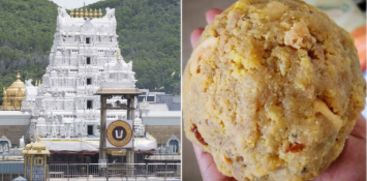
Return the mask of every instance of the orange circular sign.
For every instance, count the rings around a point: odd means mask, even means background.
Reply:
[[[109,124],[109,125],[106,131],[106,135],[107,139],[111,145],[118,147],[122,147],[128,144],[132,138],[133,134],[130,124],[125,121],[121,120],[116,120]]]

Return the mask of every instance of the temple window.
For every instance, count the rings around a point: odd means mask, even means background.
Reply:
[[[87,37],[86,40],[86,44],[90,44],[90,37]]]
[[[88,57],[86,59],[86,64],[89,64],[87,65],[91,64],[91,59],[92,58]]]
[[[94,132],[93,125],[88,125],[87,128],[87,133],[89,136],[94,135]]]
[[[150,102],[154,102],[155,101],[155,97],[153,96],[147,96],[147,101]]]
[[[87,109],[93,109],[93,101],[91,100],[87,100]]]
[[[86,84],[89,85],[93,84],[92,83],[92,79],[91,78],[87,78],[86,80]]]

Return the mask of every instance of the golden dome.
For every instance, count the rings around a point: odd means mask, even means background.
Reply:
[[[42,142],[38,141],[34,143],[32,147],[33,149],[38,150],[42,150],[46,149],[46,147]]]
[[[50,153],[46,146],[42,142],[38,141],[35,142],[30,144],[29,145],[29,146],[23,149],[23,154],[26,155],[49,155]]]
[[[13,82],[6,90],[7,95],[8,97],[11,96],[21,97],[24,96],[25,89],[25,85],[20,79],[20,75],[21,74],[17,73],[16,78],[17,78],[16,81]]]
[[[7,88],[3,91],[3,109],[6,110],[20,110],[21,108],[21,103],[23,100],[25,96],[25,86],[24,82],[20,80],[20,75],[18,72],[16,76],[17,79]]]

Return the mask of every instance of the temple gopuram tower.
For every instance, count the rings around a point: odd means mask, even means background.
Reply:
[[[132,62],[126,63],[120,53],[117,40],[115,10],[107,7],[104,16],[101,10],[93,10],[81,9],[68,12],[62,8],[58,8],[57,25],[52,48],[50,52],[49,63],[35,94],[27,94],[27,101],[23,102],[25,106],[24,111],[31,112],[32,116],[31,125],[31,136],[43,138],[64,138],[68,139],[79,138],[99,138],[100,108],[100,97],[94,93],[100,88],[101,83],[118,73],[122,83],[128,87],[135,87],[135,74],[132,70]],[[109,119],[117,119],[123,115],[116,112],[111,112],[107,115]]]

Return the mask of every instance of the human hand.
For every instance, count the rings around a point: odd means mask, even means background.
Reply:
[[[203,28],[196,28],[191,34],[191,43],[192,47],[196,47],[197,44],[200,37],[200,36],[204,30]],[[212,22],[214,22],[213,21],[215,17],[216,16],[222,12],[222,10],[214,8],[209,10],[208,10],[205,15],[206,17],[206,21],[208,24]]]
[[[323,172],[320,176],[315,179],[315,181],[336,181],[334,180],[343,181],[365,181],[366,179],[366,122],[362,116],[358,120],[351,134],[347,140],[344,149],[338,158],[332,164],[329,168]],[[197,159],[201,174],[204,181],[225,181],[236,180],[225,176],[219,172],[211,155],[202,151],[197,145],[193,145],[195,154]],[[204,29],[202,28],[198,28],[191,33],[191,43],[192,47],[195,47]],[[210,23],[214,20],[215,16],[221,13],[221,10],[217,9],[211,9],[205,13],[207,23]]]
[[[214,161],[212,157],[209,153],[203,152],[198,146],[194,144],[193,146],[194,150],[198,163],[202,177],[203,181],[230,181],[235,180],[235,179],[228,177],[227,177],[220,173],[217,169]],[[191,43],[192,47],[195,47],[204,29],[202,28],[198,28],[191,33]],[[221,13],[221,10],[217,9],[211,9],[206,12],[206,19],[207,23],[211,23],[214,20],[215,16]]]
[[[347,140],[345,144],[344,149],[338,158],[332,163],[330,167],[325,170],[319,177],[314,180],[317,181],[332,181],[336,180],[341,181],[366,181],[366,120],[361,116],[358,120],[353,130]]]
[[[351,32],[351,34],[354,40],[355,45],[357,49],[359,57],[361,69],[362,71],[366,71],[366,41],[367,35],[366,28],[367,30],[367,26],[366,24],[358,28]]]

